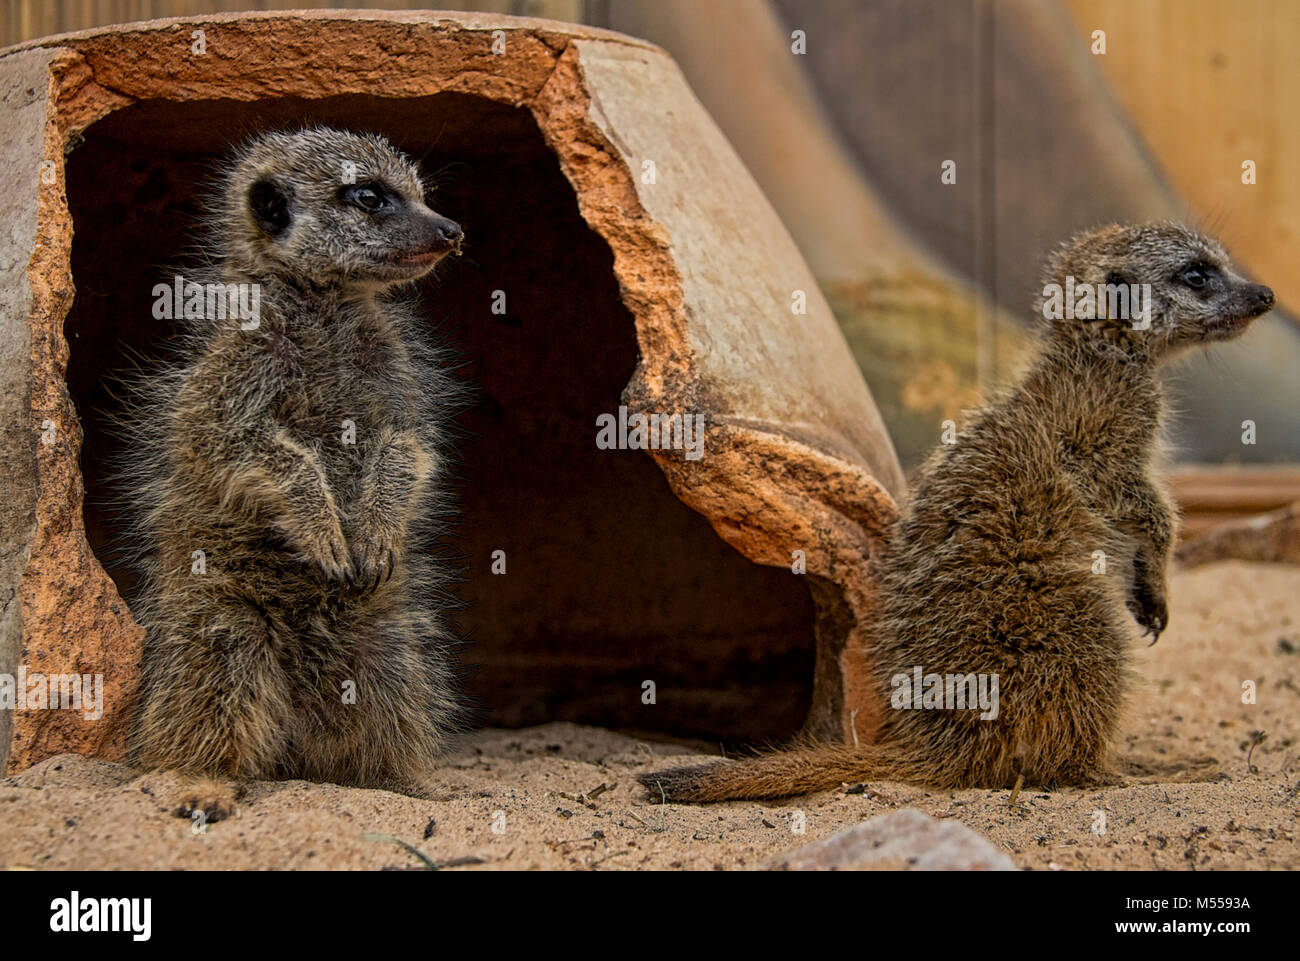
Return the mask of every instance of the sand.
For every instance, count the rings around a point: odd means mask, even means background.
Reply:
[[[115,763],[61,754],[0,783],[0,866],[11,868],[413,869],[514,870],[752,869],[793,848],[892,809],[913,807],[940,818],[956,818],[988,838],[1024,869],[1300,869],[1296,817],[1300,797],[1300,565],[1224,562],[1174,573],[1170,628],[1154,648],[1137,650],[1136,667],[1144,680],[1133,696],[1118,748],[1127,782],[1104,790],[1022,790],[1014,802],[1008,790],[935,791],[887,782],[851,786],[779,803],[729,803],[699,808],[651,803],[633,779],[636,773],[709,752],[706,745],[669,744],[567,723],[520,730],[485,730],[465,739],[443,765],[433,800],[300,781],[252,783],[235,818],[208,825],[202,834],[172,812],[179,782],[173,774],[139,772]],[[1256,704],[1242,704],[1242,683],[1255,683]]]

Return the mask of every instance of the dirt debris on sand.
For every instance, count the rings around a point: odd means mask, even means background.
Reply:
[[[122,765],[65,754],[0,781],[0,867],[42,869],[301,868],[508,870],[752,869],[787,851],[888,811],[915,808],[938,818],[957,818],[1025,869],[1300,869],[1300,565],[1223,562],[1174,573],[1170,627],[1153,649],[1134,643],[1138,681],[1118,746],[1126,783],[1103,789],[1020,790],[981,790],[941,791],[877,781],[774,803],[739,802],[699,807],[653,804],[635,782],[635,774],[695,757],[702,748],[653,742],[595,728],[559,723],[517,731],[485,730],[465,739],[440,770],[431,799],[299,781],[253,783],[241,801],[238,817],[208,825],[204,833],[172,813],[180,783],[173,773],[141,773]],[[1243,691],[1253,685],[1255,704],[1243,703]]]

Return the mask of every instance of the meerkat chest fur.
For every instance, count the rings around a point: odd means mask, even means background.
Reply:
[[[293,434],[314,441],[329,480],[339,492],[350,494],[353,481],[360,476],[359,464],[390,434],[410,432],[428,445],[432,426],[421,416],[423,371],[402,333],[407,320],[403,306],[367,298],[347,299],[331,297],[294,306],[284,320],[278,320],[274,308],[261,345],[272,362],[278,364],[282,393],[272,414]]]
[[[1017,397],[1000,416],[1019,429],[1018,420],[1042,423],[1045,448],[1039,452],[1046,464],[1051,464],[1068,476],[1091,501],[1093,494],[1127,483],[1127,478],[1151,473],[1163,445],[1164,405],[1162,388],[1154,366],[1127,358],[1098,354],[1076,344],[1050,348],[1017,392]]]

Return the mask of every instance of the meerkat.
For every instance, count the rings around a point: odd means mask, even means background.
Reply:
[[[1058,286],[1150,284],[1150,298],[1143,319],[1078,316],[1048,320],[1041,352],[1020,385],[992,406],[977,411],[954,445],[941,447],[923,466],[878,565],[880,609],[865,656],[880,703],[896,707],[897,677],[925,673],[999,678],[997,715],[967,709],[887,710],[880,737],[872,745],[804,744],[789,751],[661,771],[639,777],[653,799],[692,802],[783,797],[870,779],[889,779],[946,788],[1010,786],[1018,777],[1038,786],[1114,783],[1108,752],[1130,679],[1131,617],[1155,641],[1168,624],[1167,571],[1176,512],[1155,474],[1163,411],[1159,365],[1189,347],[1234,339],[1273,304],[1273,292],[1236,274],[1219,244],[1179,224],[1111,226],[1075,237],[1048,259],[1044,282]]]
[[[178,813],[203,806],[210,820],[227,813],[235,788],[250,778],[297,778],[417,792],[462,713],[449,651],[455,640],[439,611],[450,596],[442,563],[430,553],[443,501],[440,483],[447,407],[458,391],[436,352],[423,341],[413,303],[400,289],[425,275],[463,240],[461,227],[427,207],[418,168],[380,136],[313,128],[262,135],[238,150],[225,169],[205,227],[211,237],[206,280],[258,291],[258,317],[189,319],[178,364],[147,379],[147,392],[129,419],[134,452],[125,483],[135,512],[141,586],[135,611],[146,632],[137,714],[128,743],[136,766],[193,773],[197,793]]]

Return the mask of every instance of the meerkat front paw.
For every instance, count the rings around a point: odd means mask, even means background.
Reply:
[[[377,526],[362,534],[354,536],[352,544],[352,563],[354,572],[350,582],[368,591],[375,590],[391,578],[399,561],[400,535]]]
[[[238,816],[238,801],[244,794],[243,786],[210,778],[205,778],[187,782],[176,795],[173,816],[186,818],[203,825]]]
[[[294,541],[302,558],[316,566],[332,581],[351,581],[356,573],[347,543],[340,526],[335,524],[322,523],[309,528],[292,532]]]
[[[1152,646],[1169,624],[1166,596],[1163,586],[1135,583],[1128,600],[1128,608],[1139,625],[1144,629],[1143,636],[1152,635]]]

